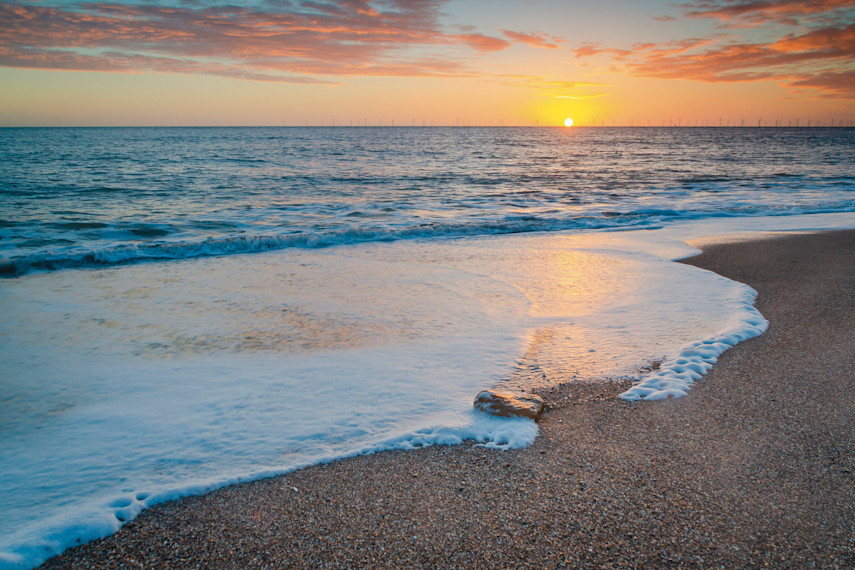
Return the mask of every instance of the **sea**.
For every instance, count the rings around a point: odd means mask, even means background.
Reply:
[[[624,382],[626,403],[684,396],[728,347],[765,331],[751,287],[675,261],[696,254],[703,243],[855,226],[855,128],[527,128],[363,127],[175,128],[0,128],[0,568],[31,568],[72,546],[111,534],[150,505],[347,456],[471,440],[497,451],[527,446],[537,437],[537,424],[529,419],[495,417],[472,407],[477,392],[494,387],[526,393],[568,382]]]

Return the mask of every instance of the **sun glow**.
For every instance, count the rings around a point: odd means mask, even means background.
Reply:
[[[569,127],[573,126],[574,122],[572,118],[566,118],[564,121],[564,126]]]

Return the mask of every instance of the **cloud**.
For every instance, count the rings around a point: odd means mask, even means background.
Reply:
[[[466,34],[455,36],[455,38],[475,49],[481,52],[490,52],[502,50],[510,46],[512,44],[505,40],[488,36],[478,33]]]
[[[259,81],[271,81],[304,84],[325,84],[336,83],[309,76],[274,74],[241,69],[213,62],[202,64],[191,59],[184,59],[131,55],[115,52],[106,52],[98,56],[90,56],[68,51],[36,49],[16,52],[0,47],[0,64],[10,67],[79,71],[114,72],[133,73],[142,70],[152,70],[170,73],[197,73]]]
[[[628,49],[602,48],[599,44],[589,43],[584,43],[575,48],[571,49],[576,58],[589,57],[601,54],[607,54],[618,60],[623,60],[628,56],[632,55],[633,51]]]
[[[541,47],[551,49],[555,49],[559,47],[556,39],[547,37],[540,34],[530,34],[508,30],[502,30],[502,32],[506,37],[515,42],[527,44],[534,47]]]
[[[795,89],[812,88],[822,97],[855,99],[852,77],[855,72],[855,10],[851,0],[817,0],[809,2],[798,2],[787,0],[703,0],[683,7],[687,16],[694,18],[713,18],[729,22],[732,32],[663,43],[636,44],[630,49],[615,49],[592,44],[581,44],[573,50],[577,57],[609,56],[617,70],[640,76],[713,82],[776,81]]]
[[[852,99],[855,92],[855,71],[846,71],[844,72],[827,72],[794,80],[791,85],[797,87],[807,87],[820,90],[824,98],[841,98]]]
[[[605,93],[595,93],[595,94],[572,96],[568,95],[556,95],[555,98],[562,99],[583,100],[600,98],[609,95]]]
[[[792,26],[796,26],[806,22],[818,22],[828,25],[842,12],[851,11],[853,7],[852,0],[712,0],[683,5],[686,16],[693,18],[714,18],[733,26],[767,25],[771,22]]]
[[[710,41],[687,40],[682,43],[647,50],[641,57],[629,65],[630,70],[640,75],[659,77],[691,79],[706,81],[733,81],[786,78],[806,74],[816,65],[839,67],[850,65],[855,59],[855,23],[845,28],[826,28],[799,35],[790,35],[770,43],[726,43],[722,45],[710,45]]]
[[[448,0],[316,0],[296,1],[266,0],[256,5],[223,5],[206,2],[183,2],[172,5],[110,1],[48,6],[20,0],[0,4],[0,66],[48,69],[116,71],[126,72],[163,71],[212,74],[245,79],[306,83],[330,81],[320,76],[339,75],[458,76],[477,74],[461,60],[431,53],[449,46],[464,45],[482,53],[504,49],[516,42],[532,45],[541,36],[521,34],[517,37],[495,38],[478,33],[450,34],[443,30],[441,9]]]
[[[527,78],[526,86],[543,91],[556,98],[561,99],[571,99],[575,100],[592,99],[603,97],[608,94],[601,92],[590,92],[589,89],[594,88],[599,89],[607,86],[602,83],[598,83],[574,81],[548,80],[538,77]],[[572,95],[567,93],[572,91]]]
[[[602,83],[600,83],[573,81],[551,81],[537,78],[529,82],[529,85],[541,89],[546,89],[550,90],[555,89],[572,89],[582,87],[601,87],[606,85]]]
[[[827,57],[846,57],[855,56],[855,23],[844,28],[829,27],[815,30],[801,35],[788,35],[771,44],[770,48],[781,53],[810,53],[823,55]]]

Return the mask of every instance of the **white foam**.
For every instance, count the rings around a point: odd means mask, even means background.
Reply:
[[[768,321],[752,306],[757,293],[745,286],[742,290],[742,300],[735,300],[730,326],[713,337],[691,343],[680,350],[678,354],[662,363],[656,371],[650,374],[620,396],[627,400],[654,400],[685,395],[691,386],[705,374],[715,364],[722,353],[739,342],[758,336],[767,330]]]
[[[855,227],[851,214],[787,218],[724,219],[680,224],[656,231],[522,235],[452,240],[411,241],[191,260],[94,270],[73,270],[0,281],[0,363],[4,369],[0,427],[0,527],[11,530],[0,535],[0,568],[32,567],[70,546],[109,534],[154,503],[357,453],[477,440],[486,446],[504,449],[529,445],[538,431],[534,422],[489,417],[472,409],[474,394],[507,375],[531,341],[545,330],[552,336],[538,360],[550,380],[628,376],[638,381],[623,397],[651,399],[684,394],[729,346],[763,331],[766,323],[753,307],[752,289],[695,267],[669,261],[696,252],[682,242],[690,238],[712,238],[758,231]],[[642,377],[637,371],[652,360],[663,362],[658,371]]]

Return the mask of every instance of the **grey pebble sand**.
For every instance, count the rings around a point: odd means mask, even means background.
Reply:
[[[664,401],[631,403],[615,398],[625,384],[568,384],[544,393],[549,405],[540,422],[541,433],[530,449],[490,451],[470,443],[362,456],[307,468],[282,476],[235,486],[151,508],[114,535],[67,551],[43,565],[47,568],[255,568],[435,567],[482,568],[558,567],[615,568],[662,567],[735,568],[786,567],[855,568],[855,230],[709,246],[702,255],[685,261],[755,287],[759,293],[757,307],[771,323],[766,334],[731,348],[686,397]]]

